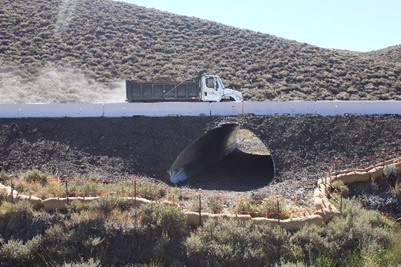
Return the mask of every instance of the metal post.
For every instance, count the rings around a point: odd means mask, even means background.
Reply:
[[[137,190],[137,180],[136,176],[133,177],[134,187],[134,205],[136,208],[136,204]]]
[[[337,158],[338,157],[334,156],[334,173],[336,177],[337,175]]]
[[[269,212],[268,208],[269,209],[268,205],[267,204],[266,206],[266,210],[265,213],[266,211],[265,218],[268,218]],[[262,205],[263,201],[263,199],[261,203]]]
[[[202,206],[201,195],[202,189],[199,189],[198,192],[198,196],[199,204],[198,208],[199,216],[199,224],[201,227],[202,223],[202,219],[201,214]]]
[[[134,185],[134,218],[135,228],[137,225],[137,177],[135,176],[133,177]]]
[[[278,225],[280,225],[280,212],[279,199],[279,195],[276,195],[277,204],[277,208],[278,220]]]
[[[386,157],[385,150],[383,147],[382,151],[383,161],[383,174],[382,179],[384,176],[384,172]]]
[[[135,259],[139,258],[138,257],[138,251],[136,243],[137,239],[137,202],[137,176],[135,175],[133,176],[134,190],[134,235],[133,237],[134,241],[134,245],[135,249],[134,251]]]
[[[69,199],[68,184],[68,180],[67,175],[63,175],[62,178],[62,179],[65,183],[66,196],[67,200],[67,204],[68,206]]]
[[[13,175],[10,175],[9,177],[10,181],[11,193],[11,203],[14,203],[14,199],[13,192],[14,191],[13,186]]]

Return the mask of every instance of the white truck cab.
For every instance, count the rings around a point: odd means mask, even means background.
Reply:
[[[219,76],[213,75],[205,75],[200,78],[201,97],[202,101],[218,102],[225,101],[234,101],[239,102],[243,100],[241,92],[231,89],[226,89],[222,81]]]

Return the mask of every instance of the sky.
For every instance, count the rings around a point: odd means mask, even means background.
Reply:
[[[251,0],[245,1],[239,0],[123,0],[121,1],[182,15],[215,21],[227,25],[273,35],[287,39],[310,44],[324,48],[349,50],[363,52],[375,50],[401,44],[401,0]]]

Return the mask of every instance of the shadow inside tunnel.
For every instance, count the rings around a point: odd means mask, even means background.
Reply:
[[[190,178],[180,183],[180,185],[192,188],[199,188],[211,190],[249,191],[269,185],[273,181],[275,174],[274,163],[271,155],[254,155],[245,153],[235,149],[234,151],[221,160],[209,166]]]

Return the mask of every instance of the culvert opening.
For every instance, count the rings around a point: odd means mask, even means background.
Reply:
[[[248,190],[257,187],[267,186],[273,179],[275,174],[274,161],[268,149],[256,135],[247,129],[240,129],[239,124],[224,124],[208,131],[185,148],[176,159],[172,165],[169,172],[170,176],[170,181],[175,184],[214,189]]]

